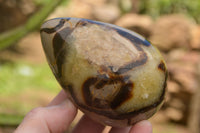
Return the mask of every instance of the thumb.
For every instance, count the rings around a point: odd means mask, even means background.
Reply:
[[[16,130],[15,133],[23,133],[27,132],[32,133],[50,133],[48,132],[56,133],[60,133],[66,130],[69,126],[75,117],[77,110],[75,106],[73,104],[69,99],[66,99],[65,101],[58,105],[53,106],[43,107],[36,108],[29,112],[22,122]]]

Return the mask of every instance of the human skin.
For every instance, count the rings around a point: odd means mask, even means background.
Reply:
[[[77,113],[77,109],[74,105],[70,100],[68,94],[66,93],[62,90],[46,107],[39,107],[34,109],[27,114],[22,122],[17,128],[14,132],[15,133],[61,133],[67,130],[75,117]],[[72,131],[72,133],[100,133],[104,130],[105,126],[98,123],[90,119],[90,118],[85,115],[83,115],[83,116],[77,124]],[[146,120],[139,122],[132,126],[133,127],[120,128],[112,127],[109,133],[152,133],[152,126],[150,122]]]

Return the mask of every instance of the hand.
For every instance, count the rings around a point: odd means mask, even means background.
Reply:
[[[68,95],[63,91],[61,91],[50,103],[47,107],[39,107],[35,109],[34,109],[27,114],[22,122],[15,131],[14,133],[61,133],[67,130],[75,117],[77,113],[77,109],[72,103],[69,99]],[[95,122],[86,116],[84,115],[79,122],[75,127],[72,132],[75,133],[100,133],[104,130],[105,126],[102,125],[96,122]],[[145,120],[138,123],[131,127],[121,128],[114,128],[116,127],[111,128],[110,133],[152,133],[152,127],[150,123],[146,120]]]

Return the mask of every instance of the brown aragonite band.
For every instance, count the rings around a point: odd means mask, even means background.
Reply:
[[[133,95],[132,91],[134,88],[134,83],[130,81],[128,83],[122,84],[118,93],[111,102],[110,105],[111,108],[114,109],[115,109],[125,102],[133,97]]]
[[[83,104],[78,101],[76,96],[73,90],[74,90],[72,86],[73,85],[68,85],[67,87],[63,86],[62,86],[65,90],[69,91],[71,95],[73,100],[78,106],[78,107],[82,108],[91,112],[98,113],[96,114],[102,115],[111,119],[121,120],[126,119],[132,118],[133,117],[141,113],[143,113],[147,112],[152,109],[155,108],[161,104],[162,104],[163,101],[165,96],[165,92],[166,92],[165,88],[164,88],[162,93],[158,101],[154,103],[151,105],[150,105],[138,110],[134,110],[134,111],[121,114],[110,112],[110,110],[108,111],[102,110],[95,108],[91,108],[88,106]],[[163,86],[165,87],[165,82]]]
[[[125,77],[121,76],[112,76],[112,78],[104,78],[102,79],[103,76],[99,76],[102,78],[96,77],[92,77],[88,79],[83,83],[82,92],[85,103],[89,106],[102,109],[103,108],[108,108],[115,109],[125,102],[133,96],[132,89],[134,89],[134,83],[127,79],[130,77],[126,76]],[[107,85],[111,85],[114,84],[118,84],[118,88],[114,89],[117,91],[116,94],[116,95],[109,99],[101,98],[103,99],[95,98],[95,97],[90,89],[92,86],[94,90],[95,89],[99,90],[104,88]]]
[[[139,59],[135,61],[133,61],[126,65],[119,68],[116,72],[112,69],[114,67],[111,67],[111,69],[113,72],[114,73],[120,75],[118,74],[122,74],[126,72],[127,72],[136,67],[138,67],[145,64],[146,63],[148,58],[146,54],[147,53],[142,52],[142,54],[141,54]]]
[[[50,28],[43,28],[39,31],[41,32],[45,32],[49,34],[51,34],[57,31],[63,27],[66,21],[71,20],[69,18],[67,19],[60,19],[59,23],[54,27]]]
[[[159,66],[158,64],[158,69],[159,69],[164,72],[168,71],[167,70],[163,60],[161,60]]]
[[[65,58],[67,55],[68,47],[69,47],[67,43],[64,39],[65,38],[70,34],[71,34],[72,31],[73,33],[73,29],[72,29],[68,27],[67,27],[63,29],[58,32],[57,31],[55,35],[54,36],[53,41],[52,45],[53,44],[54,55],[56,62],[56,63],[58,70],[58,77],[59,79],[62,75],[62,72],[63,68],[62,68],[64,61],[65,63]]]

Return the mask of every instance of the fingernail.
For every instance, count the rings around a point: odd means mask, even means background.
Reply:
[[[152,125],[148,120],[144,120],[142,121],[139,123],[138,123],[141,127],[145,127],[147,132],[148,131],[150,132],[148,133],[152,133]]]
[[[131,132],[132,133],[152,133],[152,126],[150,122],[146,120],[142,120],[144,121],[141,121],[137,123],[132,127]]]
[[[62,102],[60,104],[51,106],[47,106],[47,108],[50,108],[48,109],[53,108],[57,108],[57,107],[61,108],[74,109],[75,111],[76,107],[75,106],[70,99],[66,98],[68,99],[66,99]]]
[[[139,123],[138,124],[142,126],[144,125],[148,126],[147,125],[151,127],[152,126],[150,122],[148,120],[144,120]]]
[[[67,99],[62,102],[59,106],[66,108],[75,109],[76,107],[75,106],[70,99],[67,98]]]

